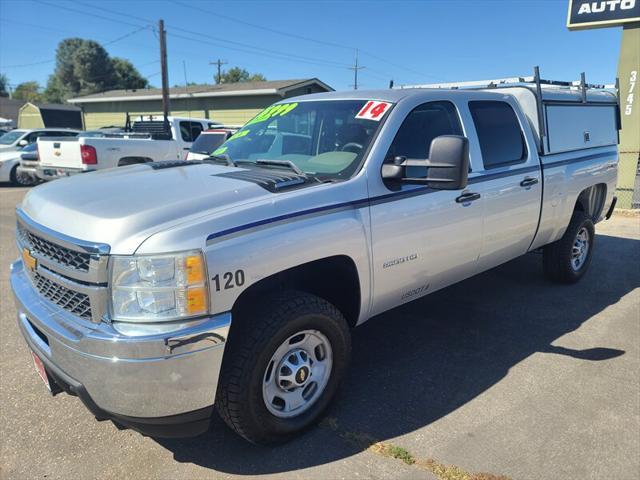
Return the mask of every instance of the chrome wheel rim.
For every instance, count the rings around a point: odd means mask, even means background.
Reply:
[[[285,418],[297,416],[307,411],[318,399],[325,389],[331,374],[332,366],[332,350],[330,342],[326,336],[317,330],[303,330],[289,337],[277,348],[266,367],[263,377],[263,399],[268,411],[276,417]]]
[[[577,234],[572,247],[571,261],[571,265],[574,271],[580,270],[585,263],[588,255],[590,245],[589,234],[588,230],[584,227],[582,227]]]
[[[19,170],[16,170],[15,175],[15,182],[20,186],[29,186],[33,183],[33,179],[30,175]]]

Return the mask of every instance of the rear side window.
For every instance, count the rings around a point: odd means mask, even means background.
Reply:
[[[181,121],[180,124],[180,130],[182,139],[186,142],[193,142],[200,134],[203,130],[202,126],[199,122]]]
[[[191,147],[191,151],[195,153],[207,154],[211,154],[215,150],[224,143],[227,138],[227,132],[217,132],[215,133],[205,133],[200,135],[195,141]]]
[[[424,160],[428,158],[431,144],[436,137],[443,135],[463,135],[462,129],[458,115],[454,105],[449,102],[443,101],[422,104],[409,113],[397,133],[384,161],[392,162],[394,158],[399,156],[411,159]],[[424,178],[427,174],[427,168],[420,166],[408,166],[406,175],[413,178]]]
[[[478,137],[485,169],[495,168],[524,161],[527,154],[522,132],[516,115],[511,106],[505,102],[495,101],[476,101],[468,103]]]

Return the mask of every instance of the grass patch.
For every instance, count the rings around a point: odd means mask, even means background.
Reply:
[[[470,473],[457,466],[443,464],[433,459],[417,459],[411,452],[404,448],[387,442],[381,442],[370,435],[362,432],[358,432],[343,430],[335,417],[326,417],[320,422],[320,426],[327,428],[332,431],[337,433],[339,437],[354,446],[363,450],[368,450],[379,455],[401,461],[408,465],[412,465],[430,472],[437,476],[441,480],[511,480],[510,478],[502,475],[496,475],[489,473]]]

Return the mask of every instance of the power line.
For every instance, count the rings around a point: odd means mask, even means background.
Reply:
[[[0,66],[1,69],[20,68],[34,66],[51,63],[55,63],[57,59],[51,59],[47,60],[29,63],[24,64],[8,65],[4,65]],[[129,37],[143,30],[148,29],[148,27],[146,26],[137,29],[112,40],[102,44],[104,46],[110,45],[117,42]],[[155,61],[151,63],[158,62]]]
[[[275,29],[255,24],[205,9],[201,7],[192,5],[179,0],[174,0],[174,3],[180,4],[186,7],[198,10],[211,15],[258,29],[274,33],[288,37],[311,42],[336,48],[347,49],[353,51],[355,47],[347,45],[330,42]],[[433,75],[427,74],[394,62],[362,49],[359,49],[360,53],[381,61],[390,65],[421,76],[442,80],[442,78]]]
[[[174,0],[174,3],[182,5],[188,8],[195,9],[211,15],[244,25],[259,29],[291,38],[308,41],[323,45],[350,50],[354,49],[352,47],[330,42],[282,31],[261,25],[255,24],[205,9],[201,7],[178,0]]]
[[[168,35],[174,37],[196,42],[200,44],[204,43],[215,46],[219,48],[224,48],[260,56],[263,57],[269,57],[284,60],[292,60],[297,63],[304,63],[341,69],[348,68],[348,65],[319,63],[321,62],[312,59],[300,58],[292,58],[292,55],[271,53],[257,51],[236,47],[232,47],[201,38],[190,37],[168,31]],[[198,37],[202,37],[202,34],[194,32],[190,32],[190,34]]]
[[[331,66],[345,69],[347,65],[335,61],[318,58],[314,58],[266,48],[210,35],[202,32],[197,32],[174,25],[168,25],[168,34],[180,38],[200,42],[202,37],[223,43],[216,46],[233,50],[243,51],[246,53],[256,53],[251,50],[255,50],[264,54],[276,55],[282,58],[294,60],[324,66]],[[136,17],[124,14],[113,10],[91,5],[91,7],[112,14],[134,18],[151,24],[150,20],[140,17]],[[170,31],[173,30],[191,35],[195,35],[197,39],[186,38]],[[92,15],[82,11],[74,10],[87,15]],[[233,47],[224,44],[226,43],[237,47]],[[250,50],[242,50],[239,48],[250,49]]]
[[[123,24],[139,28],[143,26],[129,22],[122,20],[118,20],[99,15],[94,13],[90,13],[77,9],[59,4],[51,3],[47,1],[43,0],[32,0],[38,3],[52,7],[57,9],[61,9],[78,13],[105,20],[116,23]]]

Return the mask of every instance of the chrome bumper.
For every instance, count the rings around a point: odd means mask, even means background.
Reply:
[[[29,174],[34,176],[37,177],[37,172],[38,162],[36,161],[21,161],[18,167],[18,172],[21,172]]]
[[[104,412],[121,416],[141,418],[153,418],[173,416],[209,407],[213,404],[225,345],[231,321],[231,313],[225,313],[202,320],[190,322],[188,326],[168,333],[131,336],[122,334],[110,324],[103,322],[97,324],[82,320],[41,297],[35,289],[25,271],[23,262],[19,260],[11,265],[11,284],[18,312],[18,325],[28,344],[43,361],[83,386],[91,400]]]
[[[60,178],[64,178],[70,176],[81,173],[85,173],[92,170],[79,169],[75,168],[57,167],[49,167],[37,165],[36,170],[36,176],[42,180],[52,180]]]

